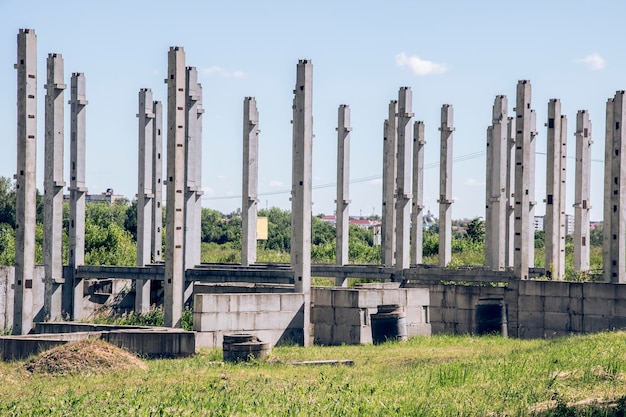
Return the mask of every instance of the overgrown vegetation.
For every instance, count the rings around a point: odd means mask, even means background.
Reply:
[[[616,332],[548,340],[520,340],[495,337],[441,336],[412,338],[406,343],[388,343],[381,345],[300,348],[295,346],[274,348],[268,361],[237,364],[221,364],[221,350],[204,350],[194,357],[183,359],[145,361],[148,369],[110,370],[87,377],[82,375],[54,376],[28,373],[24,366],[26,362],[0,363],[3,383],[0,387],[0,415],[74,415],[113,416],[117,415],[162,416],[196,415],[235,416],[331,415],[335,416],[378,415],[428,416],[624,416],[626,399],[626,356],[621,348],[626,342],[626,333]],[[355,366],[293,366],[292,360],[352,359]]]
[[[136,260],[136,201],[130,203],[126,199],[112,205],[101,203],[87,203],[86,210],[85,263],[89,265],[134,265]],[[236,213],[225,214],[208,208],[202,208],[201,262],[239,263],[241,259],[241,217]],[[258,241],[257,262],[278,263],[290,262],[290,211],[273,208],[259,210],[258,216],[268,217],[268,240]],[[451,269],[462,265],[482,265],[484,261],[484,222],[480,217],[470,220],[458,220],[453,222],[452,253]],[[15,252],[15,193],[13,181],[0,176],[0,265],[13,265]],[[381,264],[381,247],[374,244],[374,230],[349,225],[349,261],[354,264]],[[335,226],[331,223],[322,221],[320,215],[312,217],[312,237],[311,258],[314,263],[335,263]],[[438,245],[438,229],[436,225],[424,231],[423,242],[423,262],[427,264],[437,264]],[[593,230],[590,235],[591,253],[591,270],[602,270],[602,227]],[[566,280],[585,280],[594,279],[594,275],[576,275],[573,270],[573,242],[569,236],[566,242]],[[43,198],[38,194],[38,209],[36,235],[37,245],[36,262],[42,263],[43,225]],[[543,231],[535,234],[535,266],[543,267],[545,262],[544,241]],[[69,207],[64,205],[64,262],[67,262]]]

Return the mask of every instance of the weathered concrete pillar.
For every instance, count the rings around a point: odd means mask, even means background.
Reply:
[[[534,263],[534,240],[530,237],[535,235],[533,226],[534,218],[534,160],[535,114],[531,107],[531,83],[527,80],[522,80],[517,83],[516,111],[516,135],[515,144],[516,148],[515,159],[515,191],[514,196],[515,200],[514,207],[515,222],[514,229],[514,268],[516,276],[521,279],[529,279],[529,269]]]
[[[20,29],[17,38],[17,63],[15,67],[17,71],[17,160],[16,187],[16,232],[15,245],[16,249],[15,264],[14,305],[13,334],[27,334],[33,327],[33,296],[32,292],[34,275],[35,251],[36,197],[37,98],[37,39],[33,29]]]
[[[391,266],[395,265],[396,239],[395,229],[396,225],[396,205],[395,201],[396,189],[397,161],[396,157],[397,149],[397,120],[398,104],[396,100],[392,100],[389,104],[389,117],[385,122],[383,152],[383,160],[382,211],[381,248],[382,264],[386,266]]]
[[[184,231],[185,221],[185,165],[186,147],[185,126],[186,120],[185,97],[185,53],[183,47],[170,47],[168,54],[168,76],[166,80],[168,93],[167,130],[167,179],[166,202],[166,252],[164,286],[164,324],[168,327],[180,327],[183,308],[183,295],[185,279],[185,235]]]
[[[63,177],[64,149],[64,91],[67,87],[64,83],[64,66],[61,54],[49,54],[47,61],[47,76],[45,106],[45,154],[44,177],[44,230],[43,259],[45,271],[45,286],[44,303],[45,317],[51,321],[59,320],[62,316],[62,299],[63,269],[62,243],[63,227],[63,189],[65,185]]]
[[[411,250],[411,262],[414,264],[421,264],[423,255],[423,211],[424,207],[423,200],[424,159],[424,147],[426,143],[424,129],[424,121],[416,121],[413,126],[413,177],[412,190],[413,194],[412,203],[413,208],[411,222],[412,226],[411,231],[411,239],[412,243]]]
[[[546,157],[547,163],[546,188],[545,239],[545,266],[547,274],[557,280],[563,279],[565,270],[565,186],[566,152],[564,138],[566,141],[566,117],[561,115],[561,104],[559,99],[551,99],[548,104],[547,141],[547,152]]]
[[[453,202],[452,195],[452,170],[453,148],[453,109],[452,105],[444,104],[441,110],[441,126],[439,129],[441,133],[440,154],[440,190],[438,202],[439,204],[439,244],[438,263],[441,268],[447,266],[451,259],[451,242],[452,226],[451,207]]]
[[[506,234],[507,198],[506,194],[508,138],[507,133],[507,118],[508,98],[503,95],[497,95],[494,101],[492,116],[492,124],[488,129],[487,135],[486,200],[485,229],[485,265],[493,270],[502,270],[506,265]]]
[[[590,224],[590,183],[591,163],[592,125],[589,117],[589,113],[585,110],[579,110],[577,113],[576,126],[576,157],[575,180],[575,189],[574,216],[575,220],[573,240],[574,240],[574,272],[579,273],[584,272],[589,270],[590,258],[590,244],[589,240]]]
[[[201,150],[201,87],[197,79],[197,71],[195,67],[187,67],[186,72],[186,132],[186,152],[185,197],[186,201],[185,214],[185,269],[193,268],[200,263],[201,247],[201,206],[200,202],[201,190]]]
[[[243,187],[242,194],[242,266],[248,266],[256,262],[257,252],[257,221],[258,199],[258,167],[259,116],[255,98],[253,97],[245,97],[243,107],[243,170],[242,183]]]
[[[137,251],[136,266],[144,266],[151,263],[152,227],[152,219],[154,194],[152,189],[153,181],[153,155],[154,115],[152,90],[143,87],[139,92],[138,127],[138,181],[137,204]],[[135,281],[136,292],[135,299],[135,312],[140,313],[147,313],[150,308],[150,280],[139,280]]]
[[[507,123],[507,152],[506,185],[506,226],[505,249],[505,265],[512,268],[514,265],[514,233],[515,217],[514,212],[515,172],[515,154],[516,150],[515,143],[515,118],[508,116]]]
[[[410,267],[410,232],[411,188],[411,165],[412,151],[411,147],[412,139],[412,131],[411,120],[413,116],[412,109],[412,92],[410,87],[400,87],[398,99],[397,152],[396,201],[396,267],[399,271]]]
[[[350,109],[348,105],[340,105],[338,109],[337,148],[337,183],[336,206],[336,265],[345,265],[349,263],[349,206],[350,202],[349,198],[350,146]],[[347,285],[347,279],[337,277],[336,280],[336,286],[342,286]]]
[[[151,257],[153,262],[157,263],[162,261],[162,229],[163,213],[162,209],[163,189],[163,185],[162,176],[163,172],[162,157],[162,103],[159,101],[153,101],[154,122],[152,142],[152,186],[154,197],[152,209]]]
[[[313,130],[312,103],[312,65],[311,60],[299,60],[297,67],[297,79],[294,91],[293,114],[292,178],[291,217],[291,266],[294,272],[295,292],[304,294],[304,320],[303,333],[305,346],[311,345],[310,318],[311,296],[310,292],[311,278],[311,260],[310,256],[311,242],[312,186],[312,152]]]
[[[69,255],[69,268],[73,284],[73,320],[79,320],[82,316],[82,303],[84,295],[84,280],[74,276],[77,266],[84,265],[85,245],[85,198],[87,191],[85,180],[85,171],[86,121],[86,107],[88,103],[86,97],[86,81],[83,73],[73,73],[71,79],[71,97],[69,102],[71,110],[70,137],[71,135],[70,154],[70,223],[69,238],[70,242]]]
[[[603,230],[604,228],[603,260],[604,280],[608,282],[622,283],[626,282],[626,210],[624,204],[626,196],[626,138],[624,132],[624,123],[626,119],[625,91],[617,91],[613,99],[607,103],[607,132],[605,148],[605,185]]]

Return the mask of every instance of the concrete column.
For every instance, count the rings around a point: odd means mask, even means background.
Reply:
[[[592,125],[589,117],[589,113],[585,110],[579,110],[577,114],[576,125],[576,157],[575,180],[575,191],[574,216],[575,220],[573,240],[574,240],[574,272],[579,273],[584,272],[589,270],[590,257],[590,244],[589,240],[590,224],[590,173],[591,163]]]
[[[534,263],[534,240],[530,237],[535,235],[533,226],[534,218],[534,148],[535,126],[535,112],[530,108],[531,98],[531,83],[527,80],[520,80],[517,85],[516,109],[515,172],[514,214],[515,218],[514,231],[514,268],[516,276],[521,279],[529,279],[529,269]]]
[[[451,259],[451,242],[452,226],[451,207],[453,202],[452,195],[452,170],[453,148],[453,106],[444,103],[441,110],[441,126],[439,129],[441,133],[440,154],[440,190],[438,202],[439,204],[439,250],[438,259],[440,267],[446,267]]]
[[[167,130],[167,179],[166,202],[166,252],[164,286],[164,324],[168,327],[180,327],[183,308],[183,295],[185,279],[185,235],[184,231],[185,221],[185,178],[186,134],[185,83],[186,78],[185,63],[185,53],[183,47],[170,47],[168,54],[168,76],[166,80],[168,93]]]
[[[71,110],[70,134],[71,138],[70,151],[70,223],[69,238],[70,242],[69,257],[69,270],[72,275],[73,289],[73,320],[79,320],[82,316],[82,303],[84,295],[84,280],[74,276],[76,266],[84,265],[85,245],[85,198],[87,191],[85,180],[85,171],[86,121],[86,107],[88,103],[86,97],[86,81],[83,73],[73,73],[71,79],[71,97],[69,102]]]
[[[383,195],[382,204],[381,252],[382,260],[382,264],[386,266],[391,266],[395,265],[396,237],[395,233],[396,221],[396,206],[395,202],[396,188],[397,161],[396,157],[397,149],[397,120],[398,104],[396,100],[392,100],[389,104],[389,117],[385,122],[383,152],[383,180],[382,191]]]
[[[411,260],[412,264],[421,264],[423,253],[423,211],[424,207],[423,200],[424,159],[424,147],[426,143],[424,129],[424,121],[416,121],[413,126],[413,177],[412,190],[413,194],[412,203],[413,208],[411,221],[412,225],[411,232],[411,239],[412,243],[411,250]]]
[[[349,263],[349,206],[350,202],[349,198],[350,146],[350,109],[348,105],[340,105],[338,109],[337,148],[337,187],[336,208],[336,265],[345,265]],[[337,277],[336,280],[336,286],[343,286],[347,284],[347,279]]]
[[[15,67],[17,71],[17,162],[16,187],[16,217],[14,305],[13,334],[27,334],[33,328],[33,296],[32,292],[34,275],[35,250],[36,202],[36,178],[37,116],[37,39],[33,29],[20,29],[17,39],[17,63]]]
[[[43,259],[45,271],[45,290],[44,301],[45,317],[51,321],[56,321],[62,318],[62,303],[63,265],[62,247],[63,225],[63,189],[65,185],[63,178],[64,148],[64,91],[67,87],[64,83],[64,66],[61,54],[49,54],[47,61],[47,77],[45,105],[45,154],[44,177],[44,230]]]
[[[245,97],[243,107],[243,170],[242,183],[243,187],[242,194],[242,266],[248,266],[256,262],[257,252],[257,221],[258,199],[258,166],[259,116],[255,98],[253,97]]]
[[[154,196],[152,188],[153,150],[154,120],[153,98],[151,89],[142,88],[139,92],[138,129],[138,181],[137,204],[137,253],[136,266],[144,266],[151,263],[152,227],[153,200]],[[150,308],[150,280],[136,280],[135,311],[139,313],[147,313]]]
[[[413,116],[412,109],[412,92],[410,87],[401,87],[399,91],[398,104],[397,147],[396,210],[396,266],[399,271],[410,267],[410,232],[411,188],[412,129],[411,120]]]
[[[152,142],[152,154],[153,158],[152,163],[152,186],[154,197],[152,208],[151,258],[153,262],[157,263],[162,261],[162,218],[163,214],[162,207],[162,189],[163,185],[162,176],[163,171],[162,160],[162,103],[159,101],[153,101],[154,122]]]
[[[492,116],[492,125],[488,128],[487,139],[486,195],[485,234],[485,266],[495,270],[502,270],[506,265],[506,234],[507,198],[506,193],[508,140],[507,131],[507,116],[508,100],[506,96],[498,95],[494,101]]]
[[[201,207],[200,203],[201,187],[201,159],[197,156],[201,155],[201,121],[199,117],[202,113],[201,106],[201,87],[197,79],[197,71],[195,67],[186,67],[186,78],[186,146],[185,201],[185,269],[193,268],[200,263],[201,247]]]
[[[624,203],[626,196],[626,138],[624,132],[624,123],[626,119],[625,91],[617,91],[614,99],[607,104],[607,133],[605,156],[605,184],[604,217],[603,224],[604,232],[603,259],[604,278],[606,282],[622,283],[626,282],[626,209]]]
[[[548,104],[547,141],[547,152],[546,197],[545,201],[546,205],[545,221],[545,266],[547,274],[557,280],[563,279],[565,270],[565,188],[566,150],[563,141],[566,136],[566,119],[561,114],[561,104],[559,99],[551,99]]]
[[[506,185],[506,226],[505,249],[505,265],[512,268],[514,265],[514,226],[515,222],[514,209],[515,175],[515,154],[516,150],[515,143],[515,118],[509,117],[507,120],[507,152]]]
[[[305,346],[311,345],[310,318],[311,296],[310,292],[311,278],[311,261],[310,257],[311,241],[312,185],[312,152],[313,130],[312,103],[312,64],[310,60],[300,60],[297,66],[297,79],[294,91],[293,114],[292,180],[291,215],[291,266],[294,272],[295,292],[304,294],[304,322],[303,333]]]

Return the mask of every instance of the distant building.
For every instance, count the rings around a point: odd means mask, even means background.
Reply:
[[[544,216],[534,216],[534,221],[533,223],[535,232],[536,231],[544,231],[545,229],[545,225]]]
[[[574,232],[575,220],[575,216],[570,214],[566,214],[565,218],[566,230],[566,235],[572,235]],[[534,216],[534,231],[545,231],[545,216]],[[590,221],[590,226],[592,223]]]
[[[102,202],[110,204],[114,204],[118,200],[126,199],[123,195],[118,195],[114,194],[114,190],[112,188],[108,188],[106,191],[100,194],[86,194],[85,199],[86,202]],[[65,194],[63,198],[65,202],[70,200],[69,194]]]
[[[366,218],[360,217],[349,217],[349,225],[355,225],[358,227],[369,229],[381,225],[381,221],[377,220],[371,220]],[[322,217],[319,219],[323,221],[329,223],[336,224],[336,215],[326,215]]]

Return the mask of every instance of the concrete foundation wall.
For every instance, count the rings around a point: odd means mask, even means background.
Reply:
[[[396,304],[404,308],[404,312],[406,316],[407,332],[409,336],[420,335],[430,335],[431,331],[430,323],[428,322],[429,290],[418,288],[378,288],[354,289],[331,287],[313,287],[312,292],[312,323],[315,343],[325,345],[350,344],[367,344],[372,343],[372,333],[370,316],[377,312],[377,306],[385,304]]]
[[[239,293],[235,294],[196,294],[194,298],[193,327],[197,334],[196,343],[198,347],[221,347],[224,334],[241,333],[251,333],[257,336],[261,341],[270,343],[274,346],[286,342],[303,343],[304,310],[304,295],[300,293]]]
[[[433,334],[442,333],[467,334],[476,333],[479,325],[477,317],[477,306],[487,304],[505,304],[507,313],[506,317],[509,336],[527,339],[534,338],[546,338],[621,329],[626,327],[626,286],[612,283],[584,283],[545,281],[516,281],[504,286],[496,286],[488,285],[480,286],[432,284],[428,286],[430,290],[430,322]]]

